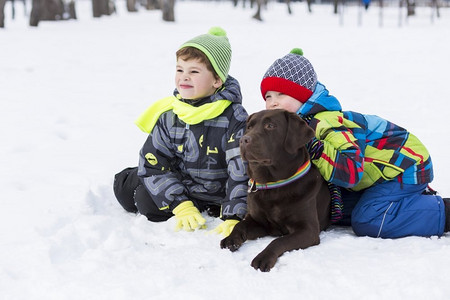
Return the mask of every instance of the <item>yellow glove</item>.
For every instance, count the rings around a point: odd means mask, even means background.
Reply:
[[[231,219],[227,219],[229,220],[226,220],[215,228],[215,229],[211,231],[214,232],[218,234],[222,234],[225,237],[229,236],[232,231],[237,223],[239,223],[239,220]]]
[[[181,228],[186,231],[193,231],[201,226],[205,224],[206,220],[202,216],[197,208],[194,206],[192,201],[184,201],[177,206],[173,209],[173,213],[175,216],[177,221],[175,231],[179,231]]]

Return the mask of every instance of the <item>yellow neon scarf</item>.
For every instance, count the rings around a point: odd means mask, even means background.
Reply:
[[[157,101],[144,111],[135,122],[135,123],[142,131],[150,134],[161,114],[171,109],[181,120],[190,125],[194,125],[206,120],[212,119],[222,114],[225,109],[232,103],[228,100],[219,100],[196,107],[190,105],[179,100],[174,96],[170,96]]]

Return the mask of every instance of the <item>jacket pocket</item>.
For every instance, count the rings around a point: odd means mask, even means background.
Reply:
[[[370,173],[376,174],[379,176],[375,176],[379,178],[381,178],[380,177],[388,181],[393,179],[404,172],[404,169],[401,168],[392,164],[390,164],[386,162],[377,160],[373,160],[367,167],[369,167],[369,171],[371,171]]]

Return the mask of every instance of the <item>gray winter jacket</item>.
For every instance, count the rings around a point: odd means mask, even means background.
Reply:
[[[206,119],[197,124],[187,124],[171,109],[162,113],[157,120],[140,152],[138,175],[158,207],[162,210],[167,209],[171,211],[182,201],[189,200],[206,205],[214,205],[221,206],[222,219],[233,217],[244,218],[247,209],[246,200],[248,179],[243,161],[240,156],[239,141],[244,132],[247,113],[241,104],[242,98],[238,81],[229,75],[221,90],[213,95],[200,100],[192,101],[181,99],[176,89],[174,94],[179,100],[194,107],[198,107],[221,100],[228,100],[232,103],[217,117],[210,119]]]

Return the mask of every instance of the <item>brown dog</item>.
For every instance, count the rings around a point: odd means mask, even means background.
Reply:
[[[245,241],[267,236],[281,236],[273,241],[260,253],[253,259],[251,265],[255,268],[265,272],[270,270],[275,264],[277,260],[284,252],[296,249],[304,249],[320,243],[319,233],[330,224],[330,194],[326,183],[314,165],[310,163],[308,151],[305,146],[314,136],[314,131],[296,114],[277,109],[262,111],[251,115],[247,120],[247,127],[244,135],[240,140],[241,157],[249,163],[247,172],[250,178],[247,202],[248,206],[248,212],[244,219],[237,224],[229,236],[221,241],[221,248],[227,248],[235,252]]]

